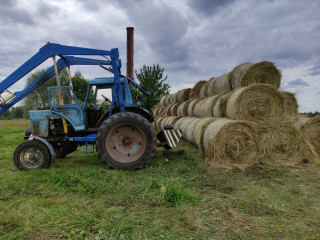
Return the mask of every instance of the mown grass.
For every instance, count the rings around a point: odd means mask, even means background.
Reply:
[[[22,140],[24,129],[30,124],[26,121],[2,121],[0,127],[0,239],[320,239],[320,166],[305,164],[289,167],[261,166],[257,165],[245,170],[214,169],[208,166],[193,146],[183,142],[176,149],[168,151],[159,149],[147,169],[132,172],[109,170],[99,160],[97,154],[81,154],[84,150],[80,149],[66,158],[56,160],[50,169],[21,172],[13,166],[12,157],[15,148]]]

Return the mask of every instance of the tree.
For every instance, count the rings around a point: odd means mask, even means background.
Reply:
[[[140,73],[135,72],[138,79],[143,87],[147,89],[151,94],[151,96],[147,96],[138,90],[133,90],[132,93],[133,99],[141,102],[141,106],[149,111],[151,111],[154,106],[160,101],[161,96],[168,94],[171,87],[171,85],[166,82],[167,76],[163,78],[164,67],[163,69],[158,65],[153,64],[153,66],[148,66],[144,65],[140,70]]]
[[[47,81],[35,90],[28,95],[25,100],[25,111],[34,110],[42,110],[49,109],[48,97],[47,92],[47,87],[53,86],[57,85],[55,76]],[[84,103],[89,83],[78,70],[72,78],[73,88],[76,95],[80,103]],[[65,69],[59,72],[59,76],[61,85],[65,86],[69,85],[68,71]],[[26,87],[46,71],[47,70],[43,69],[37,71],[29,76],[27,80]],[[94,94],[92,89],[91,91],[89,100],[93,101]]]

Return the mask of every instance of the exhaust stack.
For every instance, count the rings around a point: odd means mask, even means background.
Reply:
[[[127,77],[134,78],[134,57],[133,59],[134,51],[134,28],[132,27],[128,27],[126,28],[127,32],[127,66],[126,64],[127,74],[126,72]]]

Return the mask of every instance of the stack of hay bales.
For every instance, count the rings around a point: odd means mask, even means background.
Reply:
[[[246,166],[258,161],[268,164],[289,165],[302,162],[315,162],[319,160],[320,148],[319,138],[320,134],[320,119],[300,120],[301,124],[293,125],[298,119],[298,105],[294,94],[287,92],[279,91],[281,76],[280,72],[273,63],[265,61],[257,63],[244,63],[234,68],[230,73],[224,74],[216,78],[211,78],[207,81],[201,80],[191,89],[184,89],[174,94],[169,94],[161,98],[159,105],[154,107],[153,114],[156,118],[156,130],[162,130],[165,124],[171,124],[184,131],[183,138],[189,142],[198,146],[200,152],[205,153],[210,164]]]

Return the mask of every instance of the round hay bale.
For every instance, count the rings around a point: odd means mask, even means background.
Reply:
[[[213,117],[213,109],[216,102],[218,98],[218,96],[213,96],[205,98],[198,103],[200,104],[196,104],[194,110],[194,115],[197,117]],[[199,108],[199,109],[196,108],[200,107]]]
[[[196,105],[200,100],[201,102],[201,99],[200,98],[196,98],[196,99],[191,100],[188,106],[188,116],[193,117],[195,116],[194,111],[194,109]]]
[[[179,125],[179,128],[182,129],[182,138],[185,140],[187,140],[187,129],[190,124],[194,121],[198,119],[199,118],[187,117],[183,119]]]
[[[207,118],[200,118],[198,122],[197,120],[194,127],[194,140],[199,149],[201,153],[204,153],[204,147],[203,136],[206,129],[208,125],[214,121],[215,121],[215,118],[209,117],[205,117]]]
[[[155,121],[155,127],[157,131],[160,131],[161,129],[160,125],[161,121],[166,117],[157,117],[157,119]]]
[[[191,122],[188,126],[186,130],[186,137],[187,141],[193,144],[196,144],[195,139],[194,130],[195,132],[195,127],[198,122],[202,120],[202,118],[197,118],[197,119]]]
[[[219,77],[215,80],[214,89],[214,95],[217,95],[222,93],[226,93],[231,91],[231,88],[228,77],[228,74],[223,74],[223,75]]]
[[[228,100],[232,93],[233,92],[231,92],[227,93],[218,95],[218,97],[213,109],[213,116],[217,118],[222,118],[226,117],[226,108]]]
[[[238,121],[222,118],[217,119],[208,125],[205,131],[203,136],[204,148],[207,155],[208,155],[207,160],[211,165],[221,165],[229,167],[232,166],[239,166],[243,167],[252,165],[256,162],[257,144],[257,137],[255,127],[247,121]]]
[[[172,123],[175,119],[177,117],[173,116],[168,116],[170,117],[166,117],[159,123],[160,125],[161,130],[163,130],[165,125],[170,125],[168,124],[172,125]]]
[[[173,116],[177,116],[178,108],[180,104],[181,103],[174,103],[176,104],[172,104],[170,108],[170,115]]]
[[[200,92],[202,88],[207,82],[206,80],[200,80],[200,81],[196,83],[194,87],[191,89],[190,94],[190,98],[199,98]]]
[[[170,116],[171,113],[170,112],[171,105],[167,105],[169,106],[166,106],[164,112],[164,116]]]
[[[284,115],[283,102],[282,98],[279,92],[274,88],[267,84],[255,84],[235,90],[231,95],[228,100],[226,108],[226,116],[231,119],[240,120],[245,120],[261,124],[273,124],[282,120]]]
[[[283,123],[281,124],[276,124],[266,132],[262,133],[259,137],[259,151],[261,155],[260,159],[266,164],[279,165],[291,165],[303,162],[316,162],[317,158],[313,148],[304,138],[301,132],[300,132],[289,123]]]
[[[175,94],[172,94],[171,101],[172,104],[176,104],[177,102],[177,98],[176,100],[177,96],[177,93],[173,93]]]
[[[190,100],[186,101],[180,104],[178,108],[177,115],[180,116],[188,116],[188,107],[190,103],[193,100]]]
[[[158,116],[162,116],[163,117],[167,115],[165,115],[166,113],[166,107],[165,106],[161,106],[158,110],[159,113]]]
[[[165,106],[165,100],[168,95],[169,94],[165,95],[160,98],[159,105],[161,106]]]
[[[172,116],[168,122],[168,124],[172,125],[173,127],[174,125],[181,117],[182,116],[180,116]]]
[[[152,116],[154,117],[158,116],[158,111],[157,111],[160,107],[160,105],[155,105],[152,109]]]
[[[284,114],[288,117],[297,117],[298,115],[298,106],[296,98],[294,93],[288,92],[280,92],[281,97],[282,95],[283,100]]]
[[[167,106],[171,104],[171,100],[169,100],[173,97],[171,96],[173,95],[169,94],[165,96],[167,97],[164,98],[164,102],[165,106]]]
[[[208,96],[207,94],[207,90],[209,85],[209,81],[207,81],[202,87],[200,91],[199,96],[200,98],[204,98]]]
[[[306,140],[313,146],[319,157],[320,157],[320,117],[318,114],[318,116],[311,118],[303,118],[298,120],[296,125],[301,131]]]
[[[189,100],[189,96],[190,94],[191,88],[186,88],[188,89],[183,89],[177,92],[176,101],[178,103],[183,103],[185,101]]]
[[[179,119],[178,120],[174,122],[173,127],[174,125],[174,129],[181,129],[180,126],[182,124],[183,120],[187,118],[188,117],[179,117]]]
[[[264,61],[256,63],[245,63],[237,66],[233,70],[229,75],[229,81],[231,86],[233,90],[242,87],[248,86],[252,84],[262,83],[263,84],[269,84],[277,89],[280,87],[281,76],[281,72],[277,68],[272,62]]]
[[[209,97],[214,95],[214,90],[216,78],[212,77],[214,78],[210,78],[208,82],[207,92],[207,96]]]

